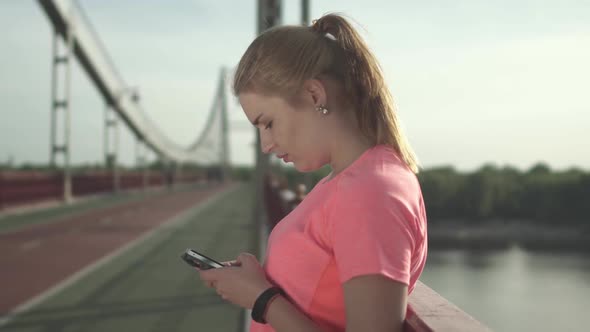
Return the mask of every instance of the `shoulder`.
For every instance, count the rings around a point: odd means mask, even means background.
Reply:
[[[381,203],[385,202],[399,202],[414,203],[421,199],[421,192],[419,183],[415,174],[409,169],[392,148],[384,146],[378,146],[373,148],[363,160],[351,170],[345,171],[335,184],[334,203],[356,201],[369,201]]]
[[[327,230],[331,232],[341,229],[355,230],[359,231],[364,227],[371,227],[377,230],[398,229],[407,229],[409,233],[424,234],[426,225],[426,212],[419,183],[416,176],[397,155],[393,149],[387,148],[380,148],[369,155],[359,164],[337,178],[327,202],[325,212],[325,219]]]

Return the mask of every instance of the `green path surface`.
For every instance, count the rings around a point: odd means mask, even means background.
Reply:
[[[12,231],[35,224],[49,223],[62,220],[62,219],[96,209],[112,207],[122,204],[137,201],[149,197],[168,194],[170,192],[166,189],[152,191],[145,193],[140,192],[122,193],[114,195],[108,194],[91,198],[69,205],[60,205],[53,207],[33,211],[7,215],[0,215],[0,233]],[[187,187],[182,189],[177,189],[174,191],[188,190]],[[198,185],[191,185],[192,189],[199,187]]]
[[[220,299],[214,291],[202,285],[197,272],[180,260],[180,255],[188,246],[222,261],[233,259],[241,252],[254,250],[253,238],[254,228],[251,223],[251,209],[253,202],[250,187],[241,185],[187,216],[184,221],[160,229],[156,235],[151,237],[32,309],[18,316],[0,330],[25,332],[92,331],[242,331],[242,310]]]

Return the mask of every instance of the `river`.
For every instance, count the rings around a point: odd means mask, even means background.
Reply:
[[[462,250],[430,251],[427,263],[420,280],[468,313],[495,331],[590,331],[590,253],[549,253],[529,252],[515,247],[507,250],[497,251],[466,251]]]

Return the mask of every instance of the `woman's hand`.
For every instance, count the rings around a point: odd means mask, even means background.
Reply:
[[[227,267],[206,270],[199,270],[200,277],[208,287],[215,288],[218,294],[225,300],[247,309],[251,309],[255,301],[260,294],[272,285],[266,278],[264,271],[254,255],[243,253],[238,256],[237,261],[228,262],[224,263]]]

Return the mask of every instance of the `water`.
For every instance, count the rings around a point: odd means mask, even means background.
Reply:
[[[590,331],[590,254],[552,253],[544,253],[528,252],[518,248],[513,248],[505,251],[485,252],[455,251],[430,251],[426,267],[420,280],[468,313],[495,331]]]

